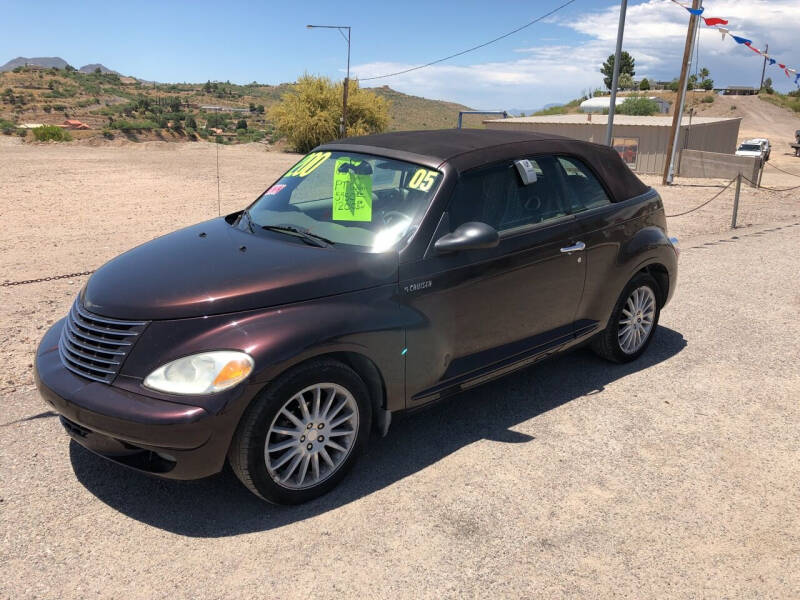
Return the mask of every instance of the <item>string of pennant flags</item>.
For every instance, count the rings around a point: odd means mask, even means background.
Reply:
[[[783,70],[788,79],[794,77],[794,82],[800,89],[800,73],[795,69],[780,62],[765,51],[760,50],[754,46],[752,40],[736,35],[727,28],[729,21],[725,19],[717,17],[709,17],[703,16],[705,9],[701,8],[695,9],[680,3],[676,0],[670,0],[674,3],[688,11],[689,13],[702,19],[706,26],[717,30],[721,34],[723,41],[728,34],[737,44],[745,46],[754,52],[764,57],[768,62],[770,66],[776,66]]]

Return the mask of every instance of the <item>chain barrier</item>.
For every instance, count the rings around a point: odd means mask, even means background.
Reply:
[[[800,174],[792,173],[783,169],[780,168],[774,165],[769,162],[766,162],[765,165],[777,170],[785,174],[796,177],[800,178]]]
[[[671,215],[666,215],[667,218],[671,218],[678,217],[691,213],[707,205],[720,196],[723,192],[727,190],[736,179],[736,177],[729,181],[725,187],[708,200],[696,207],[687,211]]]
[[[0,283],[0,287],[9,287],[30,284],[64,279],[68,279],[80,276],[91,275],[95,270],[90,271],[88,271],[66,274],[46,277],[35,279],[16,281],[9,281]]]
[[[741,178],[751,184],[754,188],[776,192],[781,192],[792,191],[796,189],[800,189],[800,185],[787,188],[772,188],[767,186],[761,185],[760,186],[755,182],[754,182],[745,176],[743,174]]]

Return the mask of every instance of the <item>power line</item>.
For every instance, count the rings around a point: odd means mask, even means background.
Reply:
[[[547,13],[517,28],[491,40],[451,55],[430,62],[425,64],[399,71],[382,75],[363,78],[359,81],[365,81],[385,78],[400,75],[428,67],[468,53],[487,46],[512,35],[550,16],[576,1],[577,0],[569,0]]]

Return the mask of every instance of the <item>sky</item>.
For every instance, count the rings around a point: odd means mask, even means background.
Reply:
[[[352,26],[351,77],[372,77],[422,64],[492,39],[552,10],[565,0],[475,2],[471,0],[453,2],[405,0],[401,2],[361,1],[248,2],[240,0],[135,2],[81,1],[71,2],[0,0],[3,28],[0,38],[0,64],[18,56],[60,56],[76,67],[98,62],[127,75],[163,82],[203,82],[210,80],[275,84],[294,80],[305,72],[342,79],[346,65],[346,43],[336,30],[306,29],[306,23]],[[620,1],[578,0],[552,16],[490,46],[440,64],[396,77],[364,81],[363,86],[387,85],[404,93],[458,102],[477,109],[536,109],[548,104],[567,101],[603,85],[599,69],[605,58],[615,50]],[[668,81],[679,74],[689,14],[670,0],[629,0],[623,46],[636,60],[636,76]],[[708,0],[703,15],[727,18],[732,32],[750,39],[760,50],[768,43],[770,54],[800,71],[800,44],[795,43],[800,29],[800,0]],[[703,25],[699,37],[699,66],[709,68],[716,85],[759,85],[762,57]],[[796,89],[791,80],[775,66],[767,70],[779,92]]]

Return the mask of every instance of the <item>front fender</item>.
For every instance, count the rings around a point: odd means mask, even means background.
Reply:
[[[405,406],[405,330],[411,323],[412,314],[397,303],[397,287],[392,285],[289,305],[245,312],[170,321],[156,321],[149,326],[124,365],[121,374],[133,378],[142,378],[158,366],[180,357],[207,350],[230,349],[245,351],[254,358],[255,368],[250,380],[251,384],[263,386],[294,365],[314,357],[335,352],[356,353],[370,360],[377,368],[385,384],[388,410],[397,410]],[[211,403],[210,410],[217,412],[225,406],[215,406],[215,396],[206,396],[204,402]]]

